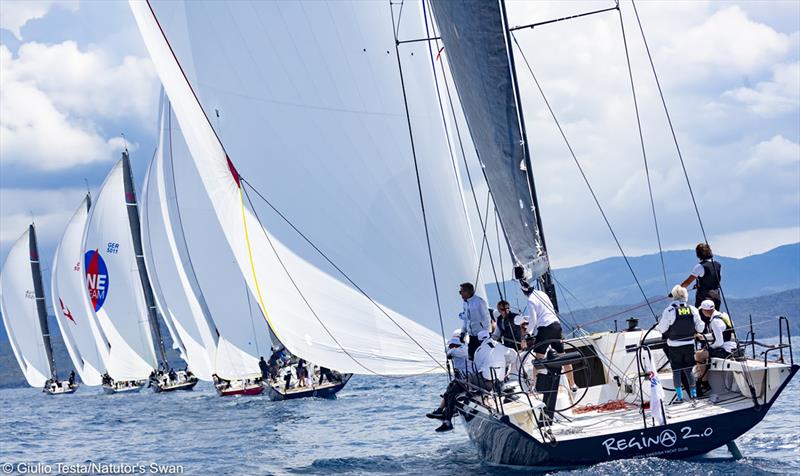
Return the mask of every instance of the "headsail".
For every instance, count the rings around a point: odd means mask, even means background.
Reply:
[[[464,114],[487,179],[515,264],[525,268],[530,278],[537,279],[549,271],[549,264],[544,245],[536,203],[532,172],[521,125],[521,114],[516,97],[512,66],[512,59],[502,7],[499,0],[461,2],[446,0],[430,0],[442,40]]]
[[[461,307],[454,284],[474,279],[477,268],[457,182],[448,155],[440,117],[431,115],[436,98],[422,44],[405,60],[418,63],[405,76],[422,183],[416,181],[398,73],[393,34],[385,3],[342,2],[332,9],[318,3],[185,3],[188,35],[172,45],[166,41],[170,33],[180,36],[181,26],[162,30],[150,3],[130,1],[136,21],[170,100],[223,232],[253,295],[278,338],[296,356],[349,373],[413,374],[444,369],[436,293],[440,294],[443,316],[453,324]],[[230,160],[205,113],[218,104],[231,127],[224,130],[225,147],[232,151]],[[417,186],[423,189],[438,285],[434,291]],[[268,207],[252,205],[256,189],[265,192],[296,230]],[[200,91],[196,96],[178,59],[187,65],[193,53]],[[285,26],[295,20],[312,23],[309,34],[297,39]],[[336,58],[349,68],[327,68],[327,62]],[[240,34],[207,36],[210,31],[233,31]],[[255,188],[248,191],[238,172]],[[317,41],[315,35],[339,41]],[[171,46],[190,48],[176,52]],[[224,7],[225,15],[213,11]]]
[[[157,305],[184,360],[188,363],[190,368],[200,379],[210,381],[213,371],[212,360],[217,338],[216,330],[209,318],[202,294],[198,293],[193,273],[187,272],[184,260],[187,255],[180,223],[174,224],[176,209],[174,197],[170,197],[167,189],[173,189],[167,181],[164,155],[171,153],[168,125],[170,110],[167,100],[162,104],[159,146],[148,169],[141,201],[142,240],[148,275],[152,284]]]
[[[115,380],[121,381],[146,379],[158,365],[154,349],[147,307],[137,265],[126,202],[124,176],[124,159],[120,159],[112,169],[102,185],[95,204],[90,212],[82,243],[85,284],[93,310],[110,345],[109,356],[106,365],[109,375]]]
[[[87,195],[69,221],[54,256],[51,274],[51,295],[53,307],[61,333],[74,366],[84,384],[94,386],[102,384],[101,374],[105,373],[105,356],[108,351],[100,332],[92,311],[86,307],[86,289],[83,284],[83,264],[81,243],[90,208],[91,198]]]
[[[55,369],[50,342],[45,303],[41,278],[34,226],[30,226],[11,248],[0,275],[0,309],[7,334],[16,358],[27,381],[32,387],[43,387],[47,379],[55,377]]]

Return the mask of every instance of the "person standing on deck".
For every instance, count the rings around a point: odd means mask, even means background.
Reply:
[[[721,295],[720,291],[721,283],[721,264],[713,259],[713,254],[710,246],[705,243],[701,243],[696,246],[696,256],[700,261],[692,270],[690,276],[679,285],[687,289],[690,284],[696,280],[696,286],[695,307],[699,307],[703,300],[709,299],[713,301],[716,309],[720,308],[721,300],[720,302]]]
[[[460,285],[459,293],[464,302],[463,309],[463,324],[460,336],[462,343],[467,335],[471,336],[468,343],[468,353],[470,360],[474,359],[475,350],[479,347],[480,342],[477,337],[479,332],[483,330],[490,331],[491,323],[487,304],[485,300],[479,296],[475,294],[475,289],[472,283],[467,282]]]
[[[655,329],[663,334],[668,332],[667,345],[669,349],[668,356],[673,376],[673,382],[678,403],[683,403],[683,393],[681,389],[681,375],[685,376],[688,384],[691,398],[696,398],[695,378],[692,370],[695,364],[694,345],[696,333],[701,333],[705,326],[696,308],[687,304],[688,292],[684,287],[677,285],[672,290],[671,295],[674,300],[663,312],[657,324]]]
[[[563,333],[559,318],[556,314],[552,302],[547,294],[541,291],[529,287],[522,290],[528,297],[527,305],[523,313],[524,318],[528,320],[528,331],[535,336],[534,353],[537,359],[544,359],[546,355],[548,346],[552,348],[559,354],[564,354]],[[563,365],[563,370],[566,375],[572,392],[577,392],[578,388],[575,383],[571,364]]]

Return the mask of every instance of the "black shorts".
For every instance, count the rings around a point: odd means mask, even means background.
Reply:
[[[547,326],[538,328],[535,338],[534,352],[538,354],[544,354],[546,351],[548,346],[553,348],[557,352],[563,354],[564,352],[562,329],[560,322],[554,322]]]

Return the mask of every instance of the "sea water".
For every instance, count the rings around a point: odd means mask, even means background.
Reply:
[[[423,475],[487,475],[535,473],[534,468],[512,469],[482,464],[458,419],[454,432],[439,435],[433,431],[439,422],[425,418],[424,414],[434,408],[446,382],[442,375],[402,379],[356,376],[334,400],[306,399],[273,403],[266,397],[218,397],[210,384],[202,382],[192,391],[156,394],[144,389],[140,394],[106,395],[98,388],[82,387],[73,395],[48,396],[33,388],[0,389],[0,470],[32,474],[74,474],[82,472],[136,474],[159,473],[254,475],[272,474]],[[800,377],[795,377],[763,421],[736,441],[745,458],[734,462],[724,448],[694,461],[668,461],[652,458],[605,463],[586,468],[563,470],[564,474],[596,475],[615,474],[800,474]]]

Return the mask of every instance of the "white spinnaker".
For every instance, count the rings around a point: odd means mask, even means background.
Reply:
[[[244,203],[237,176],[147,3],[130,1],[135,18],[172,104],[216,215],[240,267],[279,339],[295,354],[322,365],[355,373],[408,374],[442,370],[442,342],[416,180],[387,4],[340,2],[336,4],[265,2],[222,4],[187,3],[189,48],[176,56],[194,59],[205,107],[221,104],[225,144],[245,177],[266,195],[371,297],[370,301],[270,210],[256,207],[266,231]],[[421,47],[410,47],[412,65],[405,77],[435,265],[446,328],[452,327],[461,305],[456,293],[458,282],[474,280],[477,268],[457,182],[448,155],[430,75],[430,61]],[[301,38],[286,28],[296,18],[312,25]],[[237,35],[215,35],[219,31],[237,31]]]
[[[167,202],[173,235],[193,293],[204,312],[196,315],[199,329],[206,330],[203,334],[215,374],[226,379],[252,378],[261,374],[257,359],[261,356],[268,356],[270,351],[270,335],[256,300],[251,294],[216,218],[214,208],[205,190],[171,107],[167,122],[165,152],[162,156]]]
[[[102,185],[96,201],[90,212],[82,243],[84,258],[84,281],[91,300],[95,314],[110,345],[109,355],[106,365],[108,373],[114,380],[120,381],[146,379],[157,366],[144,295],[138,271],[128,216],[124,186],[123,161],[119,160],[114,166]]]
[[[84,384],[94,387],[102,383],[101,375],[106,372],[104,355],[107,355],[107,348],[97,343],[104,341],[99,335],[94,315],[86,306],[86,290],[83,279],[84,264],[81,243],[89,212],[89,197],[86,196],[67,224],[64,233],[55,253],[51,274],[51,297],[59,328],[74,366]]]
[[[213,338],[206,322],[201,305],[195,295],[181,259],[170,214],[164,171],[164,154],[169,153],[165,139],[165,123],[169,113],[168,101],[164,101],[161,113],[161,131],[158,148],[148,168],[141,200],[142,240],[148,275],[153,286],[156,302],[162,316],[169,326],[171,334],[189,367],[200,379],[210,381],[213,371],[211,361],[215,347]],[[205,343],[211,343],[212,347],[207,348]]]
[[[30,254],[30,226],[11,248],[0,274],[0,309],[9,341],[19,365],[29,385],[33,387],[42,387],[51,374],[50,368],[44,344],[42,331],[37,310]]]

